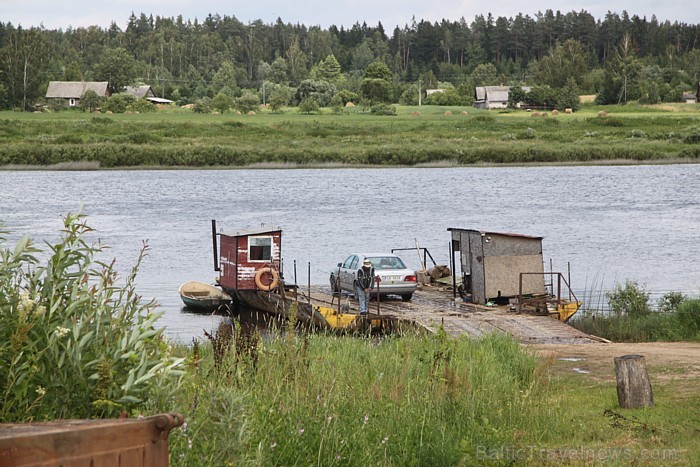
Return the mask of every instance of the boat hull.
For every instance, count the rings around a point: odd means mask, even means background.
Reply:
[[[232,300],[228,300],[216,298],[212,298],[204,299],[189,297],[181,294],[181,298],[185,306],[189,309],[203,311],[215,311],[220,307],[228,305],[232,303]]]
[[[188,309],[203,311],[214,311],[221,307],[232,303],[232,298],[221,290],[211,285],[205,283],[194,281],[190,281],[180,285],[179,293],[182,301]]]

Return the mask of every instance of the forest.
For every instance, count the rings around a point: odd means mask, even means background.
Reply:
[[[114,22],[107,29],[96,26],[50,30],[43,27],[24,28],[0,21],[0,109],[29,110],[42,103],[49,81],[109,81],[113,93],[138,83],[151,85],[158,97],[172,99],[180,105],[198,103],[202,109],[218,102],[223,108],[246,100],[278,107],[289,105],[340,105],[348,102],[417,104],[420,95],[424,103],[440,105],[469,105],[473,100],[475,85],[534,86],[533,98],[569,106],[565,96],[595,94],[597,104],[679,102],[684,92],[696,92],[700,74],[699,26],[611,12],[598,20],[585,11],[564,13],[548,10],[532,15],[520,13],[512,17],[475,16],[471,22],[464,18],[434,22],[417,20],[388,32],[380,22],[375,26],[357,22],[351,28],[309,26],[286,23],[280,18],[272,25],[258,20],[245,24],[232,15],[209,14],[204,20],[131,14],[124,30]],[[444,90],[426,97],[425,89]]]

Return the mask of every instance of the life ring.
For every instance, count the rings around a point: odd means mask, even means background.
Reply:
[[[255,283],[258,288],[263,291],[270,291],[276,288],[278,284],[279,275],[277,271],[269,267],[263,267],[256,272],[255,279]],[[272,281],[268,284],[264,284],[262,281],[262,277],[264,273],[268,273],[272,277]]]

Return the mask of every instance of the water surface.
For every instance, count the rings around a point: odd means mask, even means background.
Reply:
[[[573,287],[578,291],[603,290],[628,279],[638,281],[656,296],[671,289],[697,296],[700,284],[700,165],[674,165],[670,166],[455,168],[133,171],[63,172],[0,172],[0,222],[11,232],[10,243],[26,233],[36,240],[56,240],[63,215],[81,208],[96,231],[93,238],[111,246],[109,257],[116,257],[119,270],[125,273],[133,264],[144,240],[151,247],[139,273],[138,286],[144,297],[157,299],[164,311],[168,335],[184,342],[215,326],[220,318],[183,312],[177,289],[186,280],[214,281],[211,245],[211,219],[224,231],[270,223],[283,228],[285,275],[291,278],[293,261],[297,260],[297,282],[307,284],[309,262],[312,284],[326,283],[330,269],[352,252],[421,246],[428,248],[437,261],[449,264],[449,227],[454,227],[543,236],[544,256],[558,270],[565,272],[570,261]],[[405,251],[403,259],[417,268],[418,254]]]

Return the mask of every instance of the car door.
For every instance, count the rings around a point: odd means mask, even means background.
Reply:
[[[356,267],[358,262],[358,255],[350,255],[343,264],[341,270],[340,274],[341,290],[353,291],[354,275],[356,271]]]

